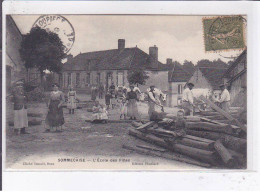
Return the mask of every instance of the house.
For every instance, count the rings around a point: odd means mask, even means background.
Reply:
[[[222,83],[223,85],[223,77],[227,70],[227,68],[224,68],[215,66],[213,67],[198,67],[195,71],[194,73],[188,81],[189,82],[193,83],[194,85],[193,91],[194,97],[199,97],[200,95],[204,95],[209,96],[213,94],[218,95],[222,92],[221,91],[219,87]]]
[[[247,95],[247,50],[244,50],[230,66],[227,70],[224,76],[225,78],[225,82],[228,84],[230,92],[231,100],[231,105],[236,106],[245,106]]]
[[[185,85],[192,75],[180,65],[176,64],[175,64],[172,71],[169,71],[169,87],[168,102],[169,106],[173,107],[179,105],[180,105],[184,88]]]
[[[23,36],[22,35],[16,24],[13,19],[10,15],[7,15],[6,18],[6,59],[5,57],[6,63],[6,84],[7,92],[11,90],[10,89],[13,83],[19,79],[23,79],[26,80],[26,69],[20,55],[19,51]]]
[[[128,86],[127,75],[129,70],[140,67],[145,69],[145,70],[149,76],[145,86],[139,86],[142,91],[146,90],[149,85],[153,84],[160,88],[163,92],[168,90],[168,74],[169,66],[158,61],[158,47],[154,46],[149,48],[149,55],[137,47],[127,48],[125,46],[125,39],[118,39],[118,48],[109,50],[81,53],[74,57],[71,55],[68,56],[67,61],[63,66],[61,82],[60,84],[65,91],[71,85],[78,91],[82,91],[86,92],[89,91],[92,85],[97,85],[102,84],[106,89],[110,86],[112,82],[118,86]]]

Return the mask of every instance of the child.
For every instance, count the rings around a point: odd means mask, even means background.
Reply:
[[[175,131],[178,136],[183,136],[185,134],[185,130],[186,126],[184,116],[184,112],[183,110],[179,110],[177,113],[177,117],[175,121],[173,126],[170,128],[174,131]]]
[[[100,119],[102,123],[107,123],[108,119],[108,113],[105,107],[105,105],[101,105],[100,110],[99,108]]]
[[[107,92],[105,96],[105,101],[107,108],[108,111],[109,109],[111,96],[109,92]]]
[[[127,113],[127,108],[126,97],[124,96],[120,98],[120,120],[121,120],[123,116],[125,121]]]
[[[92,114],[92,122],[98,120],[100,120],[100,116],[99,112],[100,114],[100,109],[101,107],[99,103],[99,101],[95,101],[95,104],[92,109],[93,113]]]

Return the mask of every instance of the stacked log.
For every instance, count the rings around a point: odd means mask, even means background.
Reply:
[[[180,130],[174,128],[176,122],[178,122],[176,116],[170,115],[166,115],[164,119],[160,121],[142,122],[133,122],[132,125],[134,128],[129,129],[129,135],[158,147],[156,149],[152,149],[146,146],[140,147],[141,146],[131,147],[131,150],[136,152],[170,159],[180,161],[205,167],[234,168],[246,168],[246,158],[247,142],[244,136],[245,130],[239,126],[232,124],[228,124],[218,121],[206,118],[202,116],[189,116],[185,117],[185,128]],[[180,159],[175,154],[181,155],[184,160]]]

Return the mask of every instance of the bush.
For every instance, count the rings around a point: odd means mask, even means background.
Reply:
[[[29,92],[27,92],[28,101],[31,102],[45,102],[46,94],[45,96],[44,89],[42,88],[38,87],[33,90]]]

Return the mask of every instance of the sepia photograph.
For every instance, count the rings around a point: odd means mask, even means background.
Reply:
[[[5,127],[3,134],[5,141],[5,170],[11,170],[140,170],[205,170],[212,169],[247,170],[247,15],[242,15],[107,15],[68,15],[52,14],[48,15],[10,14],[5,16],[5,50],[4,57],[5,67],[4,84],[6,95],[5,100],[6,104]]]

